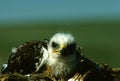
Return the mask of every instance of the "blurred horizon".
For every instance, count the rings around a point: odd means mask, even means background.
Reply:
[[[0,23],[9,23],[7,24],[11,23],[28,22],[33,22],[38,21],[42,22],[57,21],[70,21],[74,22],[79,21],[92,21],[101,20],[105,21],[110,20],[120,20],[120,4],[119,6],[120,0],[99,0],[101,1],[92,0],[88,1],[90,0],[83,1],[77,0],[73,1],[71,0],[67,1],[61,0],[60,1],[52,0],[48,1],[50,0],[40,1],[41,0],[32,1],[26,1],[22,0],[18,1],[14,0],[11,1],[7,0],[1,0],[0,3]]]

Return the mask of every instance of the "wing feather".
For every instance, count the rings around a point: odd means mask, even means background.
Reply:
[[[30,42],[26,42],[18,47],[12,49],[12,52],[9,57],[7,67],[4,67],[6,68],[2,70],[2,73],[13,73],[15,72],[23,74],[28,74],[36,71],[37,65],[38,67],[41,63],[41,61],[43,57],[43,52],[41,52],[43,47],[47,50],[47,44],[46,42],[36,41],[28,41]]]

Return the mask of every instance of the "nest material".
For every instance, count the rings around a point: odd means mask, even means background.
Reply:
[[[50,77],[45,76],[42,74],[33,74],[30,76],[23,75],[16,73],[12,74],[14,73],[10,74],[5,74],[1,76],[0,77],[0,81],[52,81],[52,79],[48,78]]]
[[[80,81],[120,81],[120,68],[112,68],[105,64],[98,64],[98,67],[102,68],[103,72],[103,76],[107,77],[105,78],[107,79],[102,79],[99,77],[97,77],[96,72],[94,69],[90,69],[88,70],[84,73],[83,74],[77,73],[72,77],[71,76],[72,80],[70,81],[77,81],[75,80]],[[11,73],[7,74],[4,74],[0,76],[0,81],[67,81],[66,79],[62,77],[58,79],[56,79],[53,77],[46,75],[42,73],[38,73],[27,75],[23,75],[19,73]]]

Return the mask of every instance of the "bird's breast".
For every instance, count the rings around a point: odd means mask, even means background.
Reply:
[[[50,75],[54,77],[58,77],[57,78],[61,76],[64,77],[72,76],[71,75],[72,73],[73,75],[76,70],[77,65],[74,61],[74,63],[68,63],[60,62],[56,62],[56,63],[51,65],[47,65],[47,71],[46,69],[45,73]],[[71,64],[72,64],[72,65],[71,66]]]

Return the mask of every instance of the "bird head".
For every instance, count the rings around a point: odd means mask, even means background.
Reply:
[[[69,55],[74,53],[72,52],[74,52],[76,48],[76,44],[74,40],[74,38],[71,34],[67,33],[58,33],[54,35],[53,36],[50,40],[48,47],[49,54],[54,57],[59,57]]]

